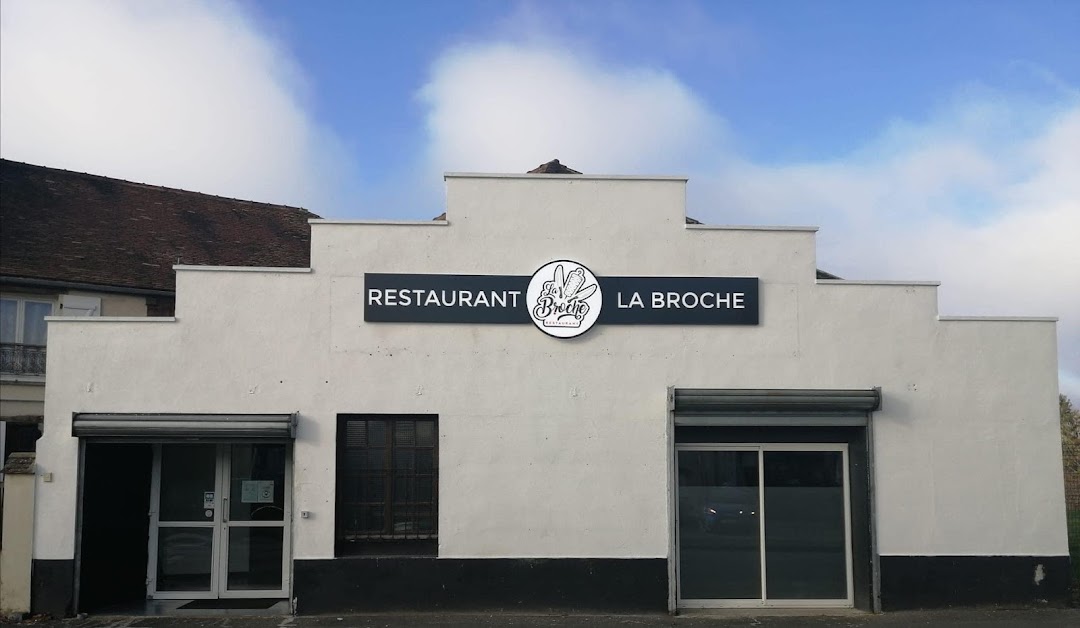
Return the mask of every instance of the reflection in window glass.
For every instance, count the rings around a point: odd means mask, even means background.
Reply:
[[[843,599],[847,598],[845,518],[843,486],[843,453],[835,451],[765,451],[764,455],[766,590],[769,599]]]
[[[680,593],[681,599],[757,599],[761,597],[759,488],[758,451],[679,451],[677,455],[678,467],[678,514]]]
[[[227,586],[229,590],[266,590],[275,591],[282,588],[283,545],[284,528],[280,527],[242,527],[236,526],[229,529]]]
[[[213,521],[213,511],[204,508],[204,496],[206,492],[214,493],[216,484],[216,445],[165,444],[161,446],[160,521],[170,522],[185,521]]]
[[[46,345],[47,327],[45,317],[51,315],[52,307],[50,303],[35,302],[27,301],[24,305],[23,335],[22,344],[42,346]]]
[[[287,450],[285,444],[238,444],[230,446],[231,463],[230,470],[231,475],[229,517],[231,521],[284,521],[285,473]]]
[[[157,591],[205,591],[210,590],[212,562],[213,529],[208,527],[190,528],[160,528],[158,532],[157,577]]]
[[[16,331],[18,302],[12,299],[0,299],[0,342],[7,344],[11,344],[16,342]]]

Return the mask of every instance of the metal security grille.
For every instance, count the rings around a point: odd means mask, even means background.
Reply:
[[[340,553],[382,553],[378,545],[407,547],[409,542],[435,541],[437,537],[437,419],[431,416],[344,415],[339,422],[338,499],[338,547]],[[420,546],[413,544],[418,552]]]

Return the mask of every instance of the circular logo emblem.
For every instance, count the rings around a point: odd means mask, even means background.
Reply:
[[[543,332],[556,338],[572,338],[582,335],[592,327],[598,319],[602,305],[602,295],[598,281],[591,271],[579,263],[567,260],[559,260],[546,264],[536,271],[530,281],[526,295],[526,302],[532,322]]]

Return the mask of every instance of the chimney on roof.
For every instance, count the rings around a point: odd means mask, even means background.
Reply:
[[[560,163],[558,159],[542,164],[533,170],[528,171],[528,174],[583,174],[580,172],[572,169]]]

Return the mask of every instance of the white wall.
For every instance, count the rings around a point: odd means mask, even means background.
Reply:
[[[72,558],[77,441],[69,435],[71,412],[301,412],[295,452],[295,509],[311,511],[311,519],[294,518],[294,557],[325,558],[333,554],[335,422],[337,413],[438,413],[440,434],[440,555],[446,557],[665,557],[668,552],[666,388],[883,388],[884,409],[874,416],[879,548],[882,554],[1067,554],[1057,426],[1055,325],[1049,321],[938,321],[934,285],[816,282],[814,230],[701,229],[684,226],[684,180],[591,177],[529,176],[452,176],[448,178],[448,224],[313,224],[311,272],[268,272],[183,268],[178,271],[176,321],[58,321],[51,323],[45,434],[39,444],[38,467],[55,475],[53,484],[39,484],[36,558]],[[553,258],[580,260],[598,275],[758,276],[762,281],[762,324],[756,327],[598,326],[577,340],[555,340],[528,326],[364,324],[363,272],[529,274]]]

